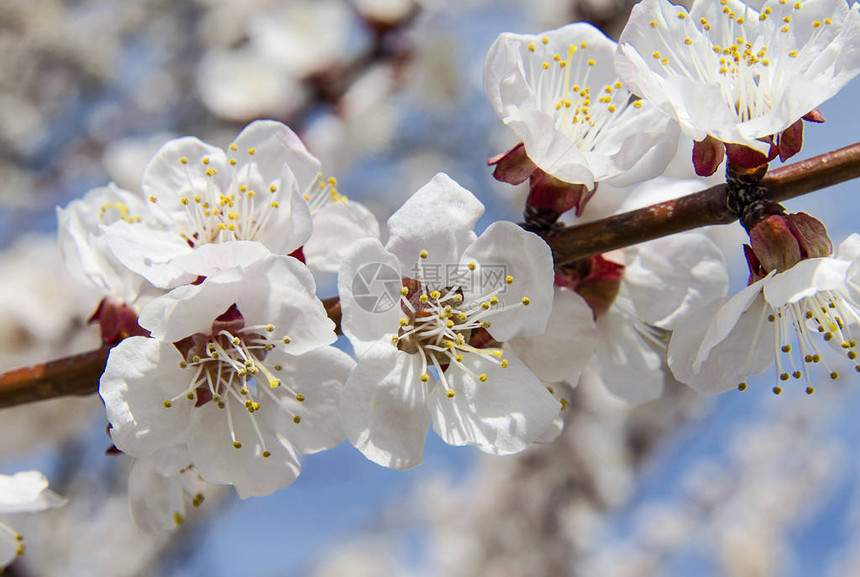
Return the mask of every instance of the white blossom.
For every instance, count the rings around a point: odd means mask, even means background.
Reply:
[[[849,7],[845,0],[767,0],[758,8],[736,0],[696,0],[691,10],[664,0],[644,0],[635,6],[620,39],[615,64],[622,81],[633,91],[676,119],[684,131],[699,142],[709,135],[723,142],[742,144],[768,154],[770,143],[760,140],[785,130],[845,86],[860,70],[860,8],[856,2]]]
[[[635,98],[616,75],[612,63],[616,44],[596,28],[586,23],[575,23],[537,35],[501,34],[491,48],[484,64],[484,88],[497,114],[523,140],[528,157],[543,171],[563,181],[582,184],[591,189],[596,181],[606,181],[621,186],[660,175],[675,151],[677,125],[648,102]]]
[[[345,354],[329,346],[335,339],[333,325],[315,294],[314,282],[308,269],[294,258],[266,254],[240,266],[218,270],[223,251],[229,253],[223,262],[231,262],[232,249],[255,243],[239,242],[206,250],[212,269],[201,284],[180,287],[150,302],[141,311],[140,322],[153,336],[127,338],[111,351],[100,388],[111,424],[111,437],[118,448],[136,458],[147,458],[179,442],[187,443],[190,462],[205,480],[214,484],[233,484],[241,497],[268,494],[291,483],[299,473],[298,453],[313,453],[336,445],[344,437],[337,419],[339,390],[354,362]]]
[[[132,222],[119,221],[105,229],[105,238],[114,255],[129,269],[144,277],[155,286],[167,289],[190,282],[205,272],[200,246],[237,241],[256,241],[275,254],[289,254],[304,246],[307,250],[308,264],[321,270],[336,268],[339,251],[355,239],[378,235],[378,226],[372,214],[359,204],[351,202],[338,193],[336,179],[323,177],[318,160],[310,154],[296,134],[283,124],[273,121],[256,121],[245,128],[225,151],[192,137],[177,138],[165,144],[148,164],[143,174],[143,188],[148,210],[140,219]],[[311,236],[315,218],[325,221],[327,234]]]
[[[407,469],[420,464],[427,430],[431,423],[444,442],[454,445],[474,445],[485,452],[504,454],[520,452],[549,426],[561,406],[516,356],[505,353],[491,342],[538,334],[545,328],[552,304],[552,261],[548,247],[540,238],[509,222],[495,222],[478,238],[472,230],[484,206],[449,177],[441,173],[413,195],[388,221],[390,238],[385,248],[375,239],[360,240],[345,259],[339,277],[344,333],[350,338],[359,360],[345,387],[341,409],[344,428],[351,442],[370,460],[394,469]]]
[[[839,349],[851,360],[857,359],[855,333],[859,322],[857,301],[848,276],[860,254],[860,235],[854,234],[843,242],[834,257],[807,258],[785,271],[772,273],[746,287],[734,296],[707,302],[678,324],[669,346],[669,365],[677,379],[703,392],[722,392],[736,386],[745,389],[747,376],[760,373],[775,363],[780,382],[803,379],[809,394],[815,391],[810,373],[819,362],[832,379],[839,378],[838,370],[830,366],[822,347]],[[776,385],[773,392],[780,393],[783,387]]]

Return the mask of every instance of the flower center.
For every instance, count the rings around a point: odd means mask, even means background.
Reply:
[[[254,415],[265,406],[269,410],[283,410],[291,416],[294,423],[299,424],[302,418],[290,409],[290,403],[282,402],[289,397],[300,403],[305,402],[305,396],[297,392],[294,384],[279,376],[284,366],[267,361],[267,353],[275,348],[275,341],[287,345],[292,341],[288,336],[275,337],[276,327],[272,324],[245,326],[244,318],[234,303],[225,313],[215,319],[210,334],[196,333],[174,344],[186,360],[179,362],[180,368],[191,373],[186,389],[173,398],[164,401],[163,406],[169,408],[182,397],[199,407],[211,401],[224,411],[233,448],[242,449],[242,441],[237,438],[234,412],[238,411],[250,420],[262,450],[261,457],[270,457],[264,433]]]
[[[392,338],[392,342],[400,351],[420,355],[422,367],[419,379],[425,383],[431,380],[430,368],[445,389],[449,399],[456,395],[445,373],[452,365],[483,382],[489,380],[486,373],[476,374],[462,363],[465,355],[476,355],[503,368],[508,367],[508,361],[502,358],[502,349],[492,345],[494,341],[487,331],[491,325],[490,318],[505,311],[506,305],[498,297],[515,279],[507,274],[500,286],[475,292],[474,282],[466,281],[466,276],[459,275],[463,280],[440,289],[431,288],[422,280],[405,278],[400,293],[400,305],[404,315],[400,320],[398,334]],[[417,270],[422,278],[436,277],[427,273],[428,266],[419,265]],[[531,304],[529,298],[523,297],[520,302],[507,306],[507,309]],[[480,272],[478,263],[472,262],[465,267],[470,273]],[[423,260],[428,257],[427,250],[422,250],[419,256]],[[467,282],[472,286],[466,291]]]
[[[743,14],[738,14],[728,6],[729,0],[719,0],[722,6],[721,19],[716,23],[703,16],[695,23],[684,10],[677,13],[687,34],[683,41],[684,47],[676,50],[678,43],[670,37],[669,27],[655,20],[649,24],[661,38],[661,43],[666,52],[654,51],[650,56],[666,69],[663,76],[678,75],[690,78],[698,78],[719,84],[724,98],[733,105],[739,122],[743,122],[765,115],[773,108],[773,94],[779,94],[783,80],[792,64],[789,59],[798,59],[795,36],[791,33],[794,14],[803,7],[801,1],[780,0],[776,7],[766,6],[757,17],[745,9]],[[808,44],[823,30],[822,23],[826,26],[833,23],[829,17],[821,21],[812,21],[813,37]],[[779,56],[773,67],[768,55],[771,49]]]
[[[573,141],[581,149],[594,150],[605,125],[614,121],[621,121],[619,117],[629,111],[641,108],[642,102],[631,95],[617,78],[613,83],[593,89],[589,84],[589,77],[596,62],[587,52],[589,47],[587,42],[570,45],[565,56],[548,50],[549,37],[543,36],[539,43],[529,43],[526,48],[525,61],[526,81],[535,91],[538,108],[555,119],[555,126]]]
[[[213,166],[209,157],[204,157],[196,169],[190,166],[188,158],[181,156],[178,160],[186,172],[188,185],[178,192],[181,210],[163,210],[164,215],[173,222],[182,238],[192,247],[210,243],[218,243],[239,240],[255,240],[279,208],[281,203],[289,198],[290,190],[281,191],[277,183],[264,183],[255,167],[254,157],[257,149],[251,148],[241,154],[234,143],[229,146],[229,180],[224,184],[217,179],[218,169]],[[338,193],[336,180],[332,178],[325,179],[321,172],[303,193],[313,215],[330,202],[344,202],[346,198]],[[193,178],[192,171],[203,169],[203,186]],[[158,197],[150,196],[148,200],[155,204],[159,203]],[[246,156],[240,163],[236,156],[242,154]]]
[[[818,338],[829,344],[838,344],[850,360],[855,361],[859,355],[856,351],[857,341],[851,331],[851,325],[860,323],[860,319],[854,306],[841,296],[838,291],[824,291],[778,308],[763,307],[753,340],[757,341],[759,332],[766,318],[767,322],[776,324],[774,342],[777,372],[780,381],[785,382],[791,379],[804,379],[807,385],[806,392],[811,395],[815,390],[809,378],[810,365],[822,364],[832,380],[839,379],[839,372],[830,368],[819,347]],[[782,394],[782,388],[778,385],[773,388],[774,394]],[[747,389],[746,383],[742,383],[737,387],[742,391]],[[747,368],[751,360],[752,351],[747,360]],[[854,367],[860,373],[860,363]]]

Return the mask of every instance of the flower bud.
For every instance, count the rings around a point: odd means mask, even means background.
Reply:
[[[763,219],[750,230],[750,250],[745,249],[752,277],[760,278],[774,271],[785,271],[804,259],[828,256],[832,253],[832,244],[822,223],[816,219],[804,213],[776,214]]]

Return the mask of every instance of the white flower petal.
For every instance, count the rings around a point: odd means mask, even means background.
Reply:
[[[465,270],[472,262],[477,263],[470,286],[464,287],[464,303],[473,302],[477,305],[485,299],[485,295],[499,289],[498,313],[486,317],[492,323],[489,332],[496,340],[506,341],[516,337],[536,336],[544,331],[552,309],[553,285],[554,276],[551,251],[543,239],[510,222],[499,221],[490,225],[478,239],[465,249],[460,260],[460,268]],[[511,284],[506,283],[506,276],[514,277]]]
[[[176,231],[154,229],[143,223],[132,224],[119,221],[103,229],[103,237],[114,256],[126,267],[144,278],[158,288],[168,289],[194,281],[194,276],[171,262],[175,257],[189,253],[193,250]]]
[[[505,369],[481,355],[465,355],[462,364],[452,364],[445,372],[447,383],[455,395],[449,399],[446,389],[438,383],[430,395],[434,429],[446,443],[457,446],[472,445],[487,453],[503,455],[520,452],[537,439],[551,424],[562,407],[533,373],[515,355],[505,355],[508,365]],[[487,375],[483,383],[478,375]]]
[[[398,321],[403,315],[400,304],[400,290],[402,286],[400,263],[394,255],[386,251],[377,239],[367,239],[356,242],[352,250],[344,258],[338,278],[338,289],[342,311],[342,330],[349,339],[359,357],[367,350],[376,346],[379,341],[387,342],[396,335],[400,327]]]
[[[182,357],[172,344],[145,337],[132,337],[124,340],[111,350],[104,373],[101,378],[99,392],[104,401],[108,419],[111,424],[111,438],[118,448],[135,457],[144,457],[152,454],[186,429],[191,408],[185,398],[166,409],[163,402],[181,394],[189,384],[190,375],[178,367]]]
[[[483,205],[469,192],[444,173],[440,173],[415,193],[388,220],[390,238],[385,249],[397,256],[402,265],[401,270],[407,276],[416,277],[418,262],[423,266],[444,266],[458,263],[465,248],[475,240],[474,226],[484,210]],[[427,251],[427,258],[419,259],[422,249]]]
[[[715,393],[723,392],[737,386],[752,374],[758,374],[774,363],[774,326],[763,317],[764,300],[759,291],[753,291],[749,293],[754,299],[740,316],[735,316],[734,311],[728,316],[736,319],[723,338],[705,347],[704,342],[711,330],[712,323],[719,322],[724,307],[734,299],[718,299],[704,305],[694,313],[678,323],[671,338],[668,353],[668,364],[676,379],[702,392]],[[710,325],[706,321],[714,318]]]
[[[421,463],[426,436],[431,420],[428,410],[427,385],[420,380],[421,364],[419,356],[406,353],[398,350],[388,342],[380,342],[379,346],[360,355],[357,366],[350,376],[342,394],[341,410],[343,427],[351,443],[370,460],[385,467],[401,470],[411,469]]]
[[[661,328],[671,329],[678,320],[706,301],[725,296],[728,286],[728,273],[722,252],[707,236],[697,233],[684,233],[644,243],[628,249],[626,265],[623,280],[624,291],[632,300],[641,319]]]
[[[314,234],[304,246],[303,250],[309,269],[325,272],[337,272],[345,256],[357,241],[367,238],[380,238],[378,219],[365,207],[356,201],[344,201],[342,202],[330,202],[313,215],[313,226]]]
[[[265,183],[271,183],[280,177],[282,170],[285,164],[295,176],[299,191],[304,192],[315,182],[320,171],[320,162],[307,149],[299,137],[288,127],[282,123],[272,120],[258,120],[246,126],[233,142],[238,149],[235,154],[238,159],[247,159],[255,164]],[[256,149],[251,158],[245,155],[250,148]]]
[[[227,408],[219,409],[215,402],[208,402],[194,411],[189,425],[188,446],[201,477],[208,482],[216,484],[232,484],[241,498],[267,495],[292,483],[299,475],[301,467],[294,449],[285,438],[275,442],[273,433],[280,425],[276,424],[279,419],[283,421],[286,416],[273,405],[265,407],[259,414],[249,415],[242,405],[230,396],[226,401],[230,406],[235,437],[243,445],[238,449],[234,448],[228,425]],[[264,449],[252,424],[252,418],[256,420],[267,442]],[[272,454],[267,458],[262,457],[264,450]]]
[[[635,404],[643,403],[659,397],[662,393],[664,385],[664,374],[661,369],[662,363],[661,355],[654,351],[637,330],[631,317],[619,312],[616,307],[613,307],[597,321],[597,326],[600,337],[600,344],[594,361],[607,388],[611,393]]]
[[[64,505],[66,500],[48,489],[48,479],[39,471],[32,470],[17,473],[13,475],[0,475],[0,514],[42,511],[49,508],[55,508]]]
[[[308,454],[334,447],[346,438],[340,423],[340,403],[341,391],[355,363],[349,355],[333,347],[322,347],[310,351],[295,360],[276,351],[271,351],[265,360],[269,363],[281,363],[284,369],[276,375],[297,393],[303,395],[301,403],[292,396],[283,396],[281,403],[288,413],[299,416],[299,424],[287,423],[281,429],[281,433],[299,453]]]
[[[596,351],[598,333],[594,323],[592,311],[585,301],[576,292],[556,287],[554,296],[552,312],[546,327],[546,332],[540,335],[528,338],[517,338],[505,343],[505,349],[513,351],[541,380],[552,382],[563,381],[574,384],[578,382],[580,374]]]

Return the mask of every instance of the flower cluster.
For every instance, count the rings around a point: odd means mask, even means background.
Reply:
[[[855,361],[860,299],[860,236],[849,237],[834,257],[823,225],[808,215],[787,215],[776,203],[741,206],[749,233],[750,286],[730,299],[723,252],[706,233],[690,232],[570,263],[556,262],[544,238],[558,229],[560,215],[573,208],[579,218],[602,184],[603,196],[663,174],[676,156],[681,132],[694,139],[692,166],[699,175],[713,174],[727,153],[731,167],[758,170],[778,155],[784,160],[801,148],[803,119],[821,121],[815,108],[860,71],[860,12],[839,0],[769,1],[757,10],[733,0],[697,0],[690,11],[661,0],[645,0],[636,7],[617,45],[593,26],[579,22],[536,35],[502,34],[491,47],[484,66],[484,87],[493,108],[521,142],[492,161],[498,181],[529,184],[524,223],[495,222],[475,234],[485,205],[446,174],[438,173],[389,217],[384,244],[374,215],[346,198],[292,129],[276,121],[254,121],[223,149],[189,136],[166,142],[144,169],[140,194],[109,184],[58,210],[60,244],[69,267],[104,296],[93,317],[112,349],[99,385],[116,449],[134,458],[129,485],[133,515],[142,528],[171,531],[204,499],[210,484],[232,485],[241,498],[267,495],[292,483],[301,471],[300,456],[330,449],[346,439],[370,461],[401,471],[420,464],[429,428],[449,445],[470,445],[488,454],[509,455],[557,437],[579,379],[634,405],[656,399],[673,377],[701,390],[724,390],[775,363],[779,380],[806,379],[808,393],[814,391],[809,370],[820,361],[837,378],[822,349],[833,346]],[[338,273],[337,296],[322,301],[316,290],[320,273]],[[341,331],[355,355],[335,346]]]

